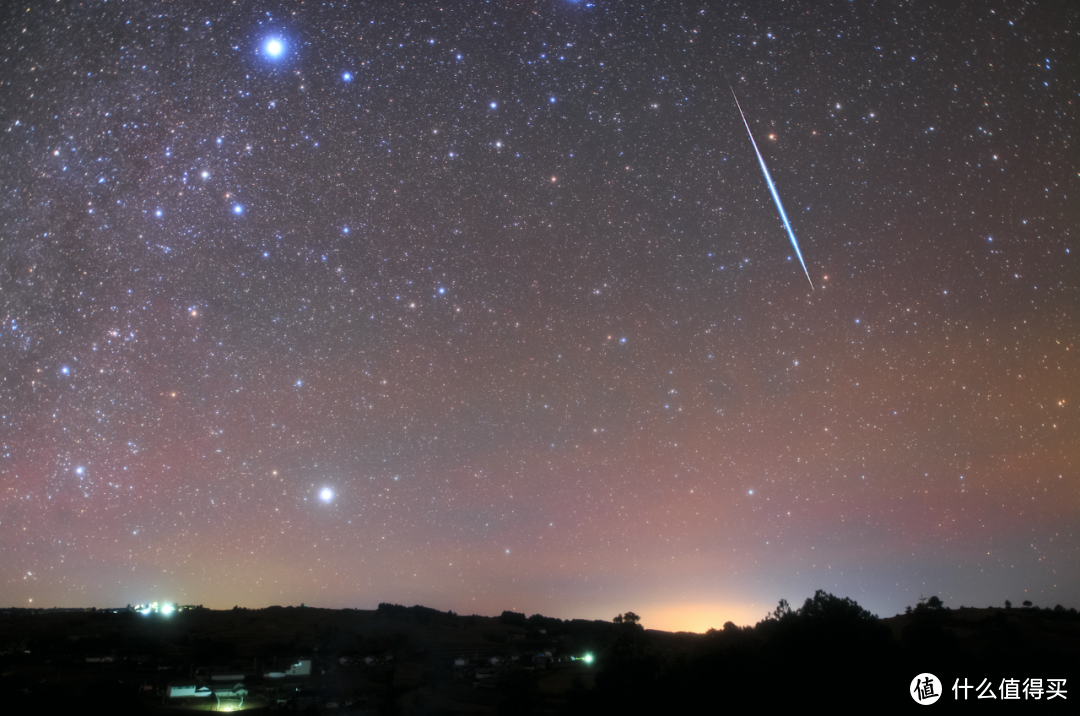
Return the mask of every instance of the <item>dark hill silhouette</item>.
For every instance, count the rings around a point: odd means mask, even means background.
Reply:
[[[711,630],[689,650],[665,653],[656,649],[628,650],[613,636],[600,657],[595,689],[578,695],[572,712],[583,715],[603,711],[622,714],[753,712],[783,708],[803,710],[818,703],[886,710],[921,707],[906,694],[912,678],[925,671],[938,675],[945,693],[938,710],[960,707],[951,691],[955,680],[966,678],[973,687],[985,679],[998,692],[1003,679],[1066,678],[1073,684],[1080,658],[1080,615],[1062,608],[1013,610],[981,609],[950,610],[933,597],[905,615],[882,620],[848,598],[840,598],[820,590],[795,611],[783,600],[777,609],[754,627],[739,627],[729,622],[720,630]],[[984,701],[977,702],[982,711],[993,708]],[[1059,698],[1051,707],[1059,709],[1065,702]],[[977,701],[971,691],[969,707]]]
[[[84,713],[101,704],[117,713],[177,713],[165,700],[166,686],[180,677],[208,679],[214,671],[245,674],[250,706],[269,705],[283,698],[293,710],[315,713],[333,698],[370,713],[431,714],[635,714],[753,712],[781,707],[805,709],[815,703],[859,705],[877,710],[918,707],[906,693],[914,676],[926,671],[938,675],[945,693],[937,709],[956,707],[951,688],[955,679],[989,680],[997,691],[1001,679],[1064,678],[1072,686],[1080,656],[1080,616],[1063,608],[951,609],[933,597],[895,617],[880,619],[852,601],[819,590],[795,610],[784,601],[757,625],[740,627],[730,622],[705,634],[669,633],[646,629],[632,611],[608,621],[568,620],[505,611],[500,617],[462,616],[425,607],[382,604],[375,610],[330,610],[302,607],[182,611],[169,616],[90,610],[0,610],[0,699],[6,713]],[[299,658],[311,659],[315,668],[300,688],[261,676]],[[971,707],[985,712],[996,706],[972,697]],[[1061,709],[1060,699],[1039,704],[1041,710]]]

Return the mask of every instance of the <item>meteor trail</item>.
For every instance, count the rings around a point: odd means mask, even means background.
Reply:
[[[795,235],[791,227],[777,191],[761,154],[754,139],[744,113],[732,88],[733,96],[747,130],[764,175],[792,244],[813,290],[814,288],[804,261]]]

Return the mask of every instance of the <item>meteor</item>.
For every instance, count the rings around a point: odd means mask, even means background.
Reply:
[[[744,113],[732,87],[732,93],[760,164],[762,170],[787,232],[812,289],[814,288],[804,261],[795,235],[791,227],[777,191],[761,154],[756,144]]]

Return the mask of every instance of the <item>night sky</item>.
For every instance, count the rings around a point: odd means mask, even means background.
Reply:
[[[318,4],[93,2],[8,4],[0,13],[0,605],[108,607],[158,599],[216,607],[286,605],[373,608],[381,601],[490,615],[504,610],[600,620],[633,609],[648,628],[697,630],[760,620],[782,597],[798,604],[820,587],[887,617],[935,593],[950,607],[1020,604],[1080,606],[1080,240],[1079,8],[1073,2],[572,2],[336,2]],[[731,93],[735,91],[802,249],[813,288],[802,271]]]

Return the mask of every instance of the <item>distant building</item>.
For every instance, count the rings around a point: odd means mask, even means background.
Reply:
[[[307,659],[301,659],[292,665],[285,673],[286,676],[307,676],[311,674],[311,660]]]
[[[204,686],[200,687],[193,682],[187,682],[170,685],[168,694],[169,698],[209,697],[213,692],[208,688]]]
[[[283,671],[274,671],[265,673],[263,677],[273,679],[291,677],[303,677],[310,676],[311,672],[311,659],[299,659],[287,669]]]

